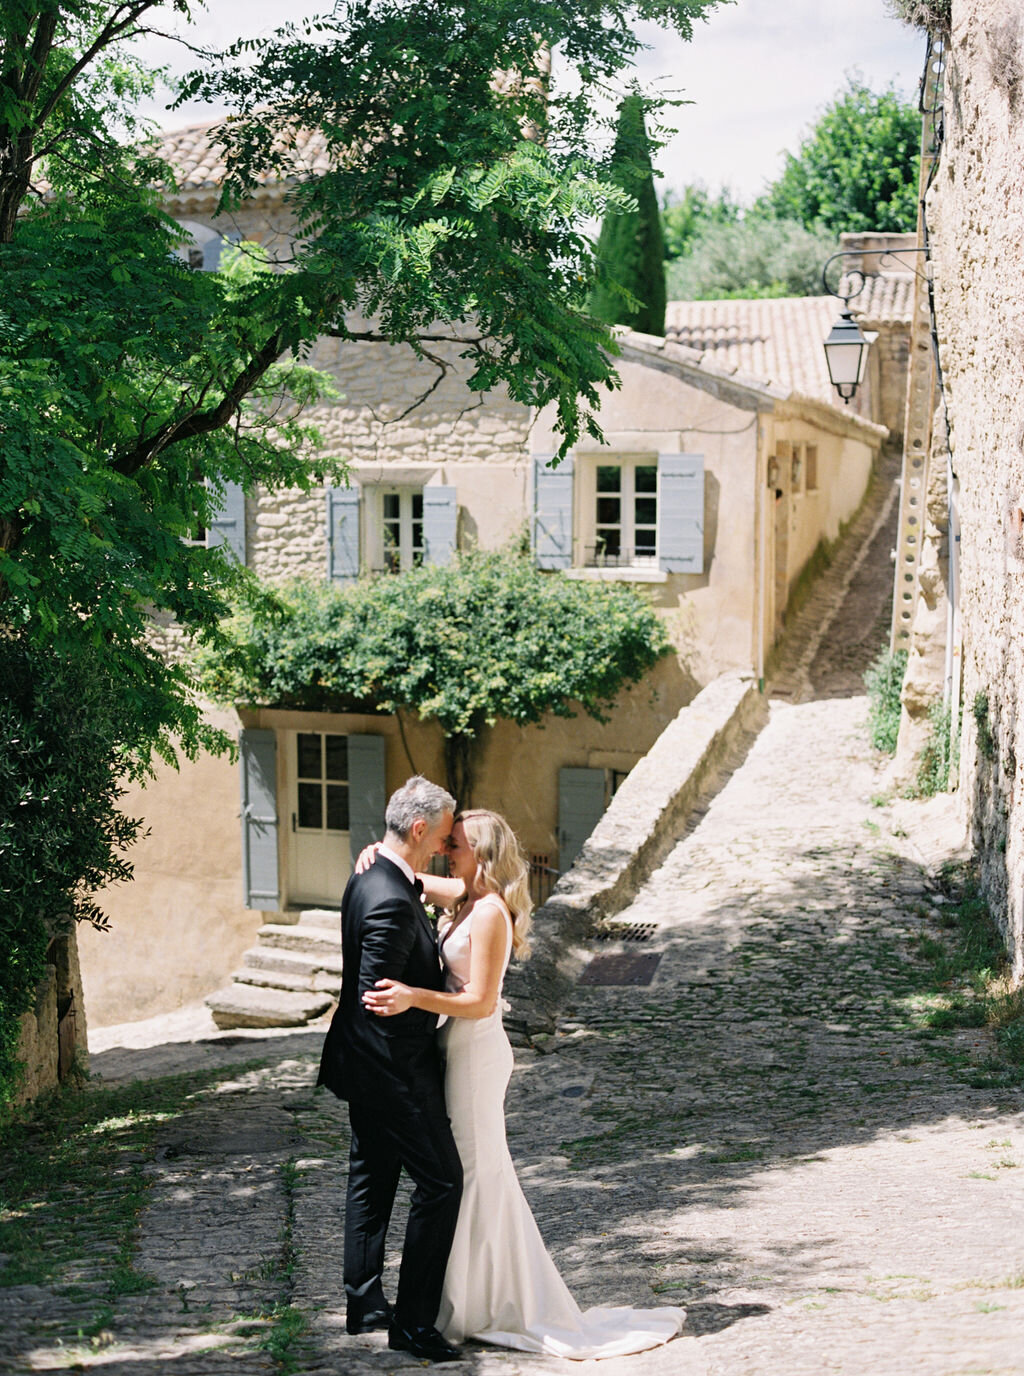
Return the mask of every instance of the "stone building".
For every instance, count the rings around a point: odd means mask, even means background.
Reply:
[[[1024,270],[1024,9],[1021,0],[953,0],[951,35],[932,49],[931,62],[945,65],[942,98],[942,146],[927,205],[942,389],[937,402],[948,418],[950,471],[956,490],[960,532],[959,587],[952,591],[963,645],[963,717],[959,785],[988,895],[1001,921],[1018,980],[1024,973],[1024,388],[1021,381],[1024,334],[1021,292]],[[943,468],[947,457],[941,435],[936,458]]]
[[[681,305],[671,307],[668,339],[624,334],[619,368],[622,384],[601,410],[606,446],[583,442],[557,469],[547,466],[555,446],[549,414],[533,414],[500,392],[481,397],[468,391],[457,344],[434,346],[445,362],[443,371],[406,348],[322,339],[310,362],[335,376],[341,396],[314,415],[329,450],[350,462],[351,486],[276,493],[233,491],[209,540],[226,541],[255,572],[269,581],[298,576],[344,583],[364,574],[397,575],[421,561],[446,563],[457,551],[528,538],[539,566],[578,579],[621,580],[644,586],[667,625],[676,650],[640,686],[622,695],[608,722],[555,718],[525,729],[500,722],[481,739],[475,797],[509,816],[539,873],[566,869],[622,779],[697,691],[723,672],[761,677],[795,585],[818,545],[830,543],[856,511],[887,431],[869,416],[834,402],[820,348],[836,308],[826,297],[787,302],[723,303],[732,312],[759,310],[758,328],[740,330],[727,352],[711,347]],[[262,923],[283,928],[306,909],[336,905],[354,852],[379,829],[385,796],[413,770],[443,778],[441,733],[435,723],[375,715],[300,713],[269,708],[222,715],[223,723],[241,730],[241,762],[210,758],[167,772],[125,807],[144,813],[151,833],[137,848],[135,882],[103,899],[119,933],[116,953],[95,933],[83,932],[82,955],[91,1018],[100,1023],[153,1014],[208,993],[240,960]],[[166,152],[179,168],[179,188],[167,208],[195,234],[194,266],[214,268],[227,239],[256,240],[273,253],[289,244],[281,187],[269,186],[228,222],[213,218],[221,169],[208,127],[169,136]],[[300,153],[315,171],[318,155],[311,141]]]

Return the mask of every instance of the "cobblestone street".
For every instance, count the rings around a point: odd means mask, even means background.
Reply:
[[[876,649],[892,567],[867,578],[853,556],[840,558],[814,591],[815,653],[789,643],[767,725],[731,777],[619,920],[654,927],[644,944],[608,948],[661,956],[652,983],[637,987],[579,987],[555,1034],[518,1053],[508,1107],[510,1142],[542,1231],[580,1304],[682,1304],[688,1313],[685,1335],[662,1350],[600,1364],[600,1376],[821,1376],[950,1376],[1024,1372],[1024,1101],[1019,1085],[993,1068],[990,1034],[985,1028],[934,1029],[915,1016],[925,970],[920,938],[939,935],[948,898],[936,879],[935,806],[886,801],[881,762],[866,741],[866,700],[848,690]],[[341,1282],[342,1209],[347,1139],[345,1107],[312,1089],[323,1026],[296,1034],[155,1038],[100,1038],[93,1071],[107,1082],[202,1070],[211,1080],[159,1128],[155,1160],[113,1162],[112,1172],[141,1168],[150,1185],[134,1267],[157,1284],[112,1300],[99,1333],[93,1319],[103,1256],[82,1256],[79,1273],[56,1284],[0,1289],[0,1363],[15,1373],[96,1366],[111,1376],[220,1376],[220,1372],[371,1375],[420,1366],[387,1350],[382,1336],[346,1337]],[[587,1366],[468,1345],[461,1370],[495,1373],[569,1372]],[[308,1320],[285,1355],[260,1342],[287,1306]],[[884,546],[887,488],[884,484],[853,538]]]

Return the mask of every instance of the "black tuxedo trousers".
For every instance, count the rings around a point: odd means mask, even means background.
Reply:
[[[319,1081],[348,1102],[352,1132],[345,1223],[344,1280],[350,1316],[384,1307],[382,1283],[385,1241],[401,1170],[405,1169],[414,1183],[395,1304],[397,1320],[409,1327],[434,1325],[439,1308],[444,1275],[457,1221],[463,1173],[445,1108],[442,1068],[436,1041],[437,1016],[415,1009],[386,1019],[365,1010],[360,997],[381,978],[392,978],[416,987],[442,989],[443,979],[434,939],[417,889],[387,857],[379,857],[369,870],[350,879],[342,900],[343,973],[340,1000],[324,1045]]]

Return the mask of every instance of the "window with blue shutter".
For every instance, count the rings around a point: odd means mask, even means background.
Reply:
[[[386,739],[381,735],[349,734],[348,739],[348,776],[350,845],[353,862],[364,847],[383,838],[385,829],[384,818],[386,806]]]
[[[660,569],[668,572],[701,574],[704,570],[704,455],[663,453],[658,456],[659,503],[658,508],[659,533],[658,544]]]
[[[442,566],[450,565],[456,546],[457,506],[455,488],[450,486],[425,486],[422,491],[422,503],[424,563]]]
[[[570,868],[604,812],[606,805],[606,775],[604,769],[563,767],[559,771],[558,818],[559,870],[564,873]]]
[[[279,907],[278,851],[278,827],[276,793],[276,736],[273,730],[246,728],[240,734],[241,816],[242,821],[243,903],[246,908],[276,911]]]
[[[359,535],[360,489],[354,486],[347,488],[328,488],[326,493],[327,555],[327,576],[329,581],[343,583],[357,578],[360,570],[360,540]]]
[[[546,466],[553,455],[535,455],[533,460],[534,468],[534,549],[537,566],[542,569],[566,569],[573,565],[573,485],[574,463],[571,455],[565,457],[556,469]]]
[[[244,488],[238,483],[227,482],[223,486],[223,493],[218,510],[211,517],[211,523],[206,532],[206,544],[208,548],[226,546],[241,564],[246,563],[246,502]]]

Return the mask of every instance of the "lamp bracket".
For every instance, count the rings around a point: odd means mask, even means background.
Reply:
[[[827,259],[822,270],[822,283],[826,294],[834,296],[842,300],[847,310],[850,301],[861,293],[867,284],[868,276],[861,268],[853,268],[846,274],[848,286],[856,283],[853,290],[845,293],[839,290],[843,280],[842,276],[834,289],[828,285],[827,272],[832,263],[840,259],[855,257],[863,260],[866,252],[874,255],[877,251],[856,249],[838,251]],[[928,247],[917,247],[882,251],[877,253],[879,266],[890,266],[894,264],[905,268],[910,266],[899,261],[903,254],[928,254]],[[927,281],[927,275],[912,268],[913,274]]]

